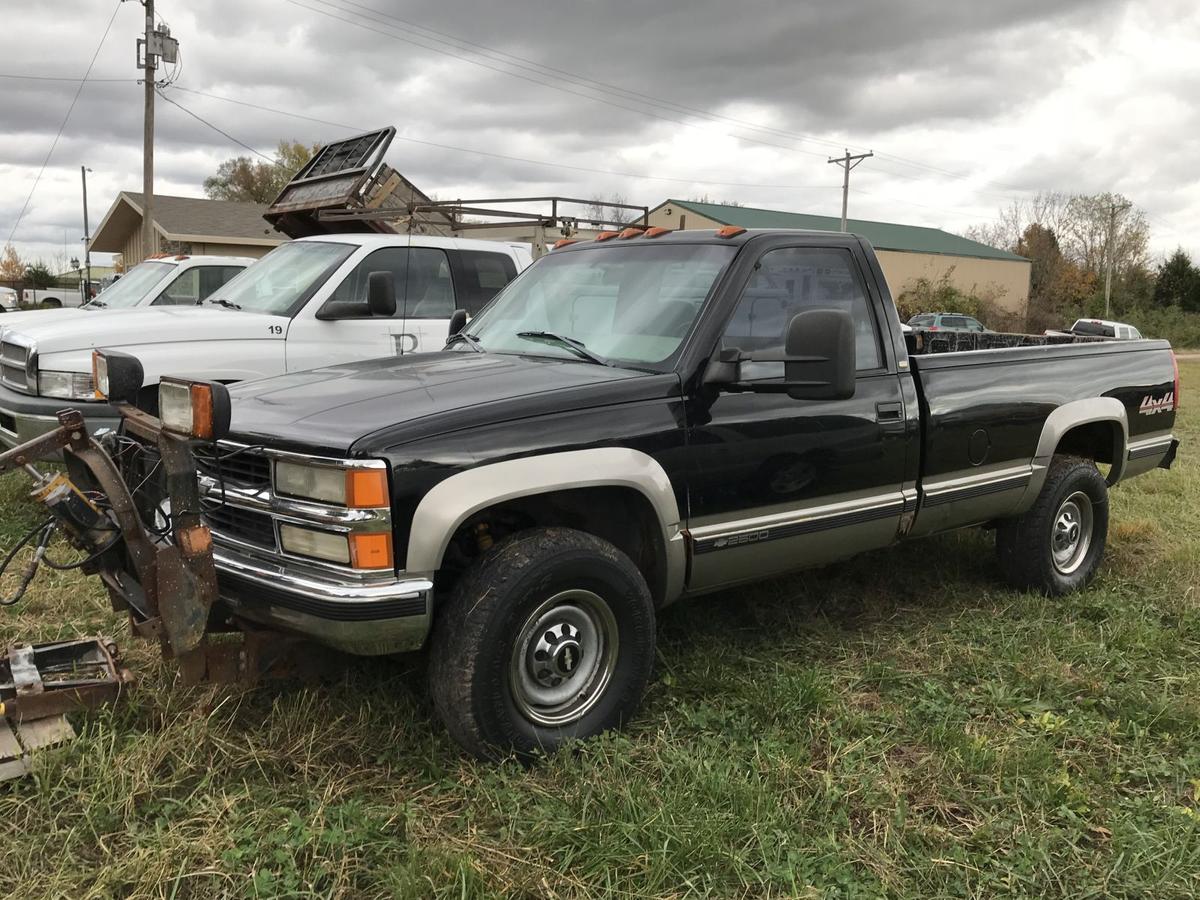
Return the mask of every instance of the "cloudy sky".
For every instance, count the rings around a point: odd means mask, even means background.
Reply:
[[[1200,6],[1192,0],[990,0],[850,0],[816,3],[795,0],[629,0],[546,2],[477,0],[158,0],[158,12],[180,42],[182,63],[166,95],[242,143],[268,155],[281,137],[320,142],[391,123],[399,129],[388,160],[425,190],[443,198],[541,194],[612,195],[652,206],[667,197],[699,197],[829,215],[840,213],[840,170],[825,160],[845,147],[876,151],[852,176],[850,216],[961,229],[993,218],[999,205],[1041,190],[1123,192],[1147,213],[1157,254],[1181,245],[1200,256]],[[141,190],[142,103],[133,49],[145,17],[140,3],[111,0],[0,0],[0,243],[10,235],[21,254],[51,260],[77,255],[82,232],[79,165],[87,165],[93,228],[120,189]],[[200,196],[202,181],[224,158],[247,151],[175,106],[158,102],[156,192]],[[35,189],[34,184],[97,45],[100,52]]]

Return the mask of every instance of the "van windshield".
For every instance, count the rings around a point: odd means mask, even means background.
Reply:
[[[358,248],[352,244],[297,241],[279,246],[214,292],[205,302],[251,312],[278,315],[291,315],[295,309],[309,299],[341,264]]]
[[[661,368],[669,363],[690,330],[716,280],[736,253],[736,247],[706,244],[643,244],[620,247],[600,247],[549,254],[508,285],[467,328],[485,351],[577,358],[583,354],[567,345],[574,343],[604,362]]]
[[[83,307],[89,309],[112,309],[129,308],[137,306],[151,294],[155,294],[163,281],[177,268],[177,264],[172,262],[147,261],[137,265]]]

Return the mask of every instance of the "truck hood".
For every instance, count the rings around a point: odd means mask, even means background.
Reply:
[[[213,306],[185,306],[104,311],[103,315],[75,310],[61,310],[46,318],[15,324],[10,331],[35,341],[39,355],[95,348],[119,348],[123,346],[178,342],[192,343],[210,340],[233,340],[250,337],[257,339],[284,339],[284,334],[272,335],[267,324],[277,323],[285,325],[280,331],[286,332],[289,320],[283,317],[228,310]],[[0,325],[8,333],[8,315],[0,317]]]
[[[375,453],[424,436],[547,412],[555,405],[547,395],[555,395],[564,403],[574,408],[619,401],[634,382],[647,379],[646,373],[567,359],[458,351],[446,351],[350,363],[243,383],[232,387],[232,433],[237,441],[289,449],[346,452],[357,444],[356,450]]]
[[[0,316],[0,330],[12,330],[24,333],[27,327],[43,323],[51,323],[60,324],[73,318],[91,315],[92,311],[84,311],[77,307],[70,308],[22,310],[11,312],[6,312]]]

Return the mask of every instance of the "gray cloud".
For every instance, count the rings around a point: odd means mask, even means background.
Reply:
[[[1119,190],[1180,229],[1200,227],[1200,189],[1192,170],[1200,136],[1191,102],[1200,86],[1185,53],[1146,51],[1146,42],[1165,18],[1181,47],[1200,38],[1200,17],[1186,0],[999,0],[986,4],[933,0],[816,3],[710,0],[617,0],[599,5],[461,0],[434,5],[408,0],[192,0],[158,0],[159,10],[181,43],[184,66],[171,98],[258,150],[269,152],[281,137],[321,142],[349,133],[344,129],[183,92],[184,87],[362,129],[395,123],[402,138],[592,169],[682,179],[658,181],[557,168],[396,140],[389,161],[438,195],[620,192],[637,203],[698,194],[781,208],[836,213],[838,173],[823,161],[842,142],[882,153],[855,173],[854,213],[867,217],[959,228],[987,217],[1017,189]],[[120,188],[140,188],[141,99],[136,83],[87,84],[16,237],[29,254],[61,253],[63,231],[80,233],[78,165],[91,166],[92,221],[97,221]],[[75,89],[72,82],[0,81],[0,240],[7,236]],[[69,75],[82,73],[112,7],[94,0],[40,0],[5,12],[8,40],[0,72]],[[158,103],[157,184],[161,192],[198,194],[202,180],[224,158],[246,152],[175,107]],[[135,78],[132,43],[141,26],[140,6],[122,6],[94,70],[96,78]],[[414,28],[398,18],[489,47],[490,51]],[[789,188],[729,187],[714,181],[785,185]],[[1157,244],[1174,246],[1180,235],[1163,233]],[[626,89],[605,91],[587,78]]]

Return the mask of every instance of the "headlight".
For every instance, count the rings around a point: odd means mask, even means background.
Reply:
[[[228,390],[224,385],[214,382],[197,382],[162,378],[159,387],[159,415],[164,429],[171,432],[203,440],[217,440],[227,433],[230,420],[230,406]]]
[[[275,490],[277,494],[329,503],[350,508],[379,508],[389,506],[386,469],[380,468],[344,468],[277,461],[275,465]]]
[[[95,396],[92,375],[84,373],[48,371],[38,371],[37,376],[37,393],[42,396],[61,398],[73,400],[94,400]]]
[[[391,536],[388,532],[352,532],[348,534],[324,531],[288,524],[279,524],[280,546],[288,553],[351,566],[356,569],[388,569],[393,567]]]

